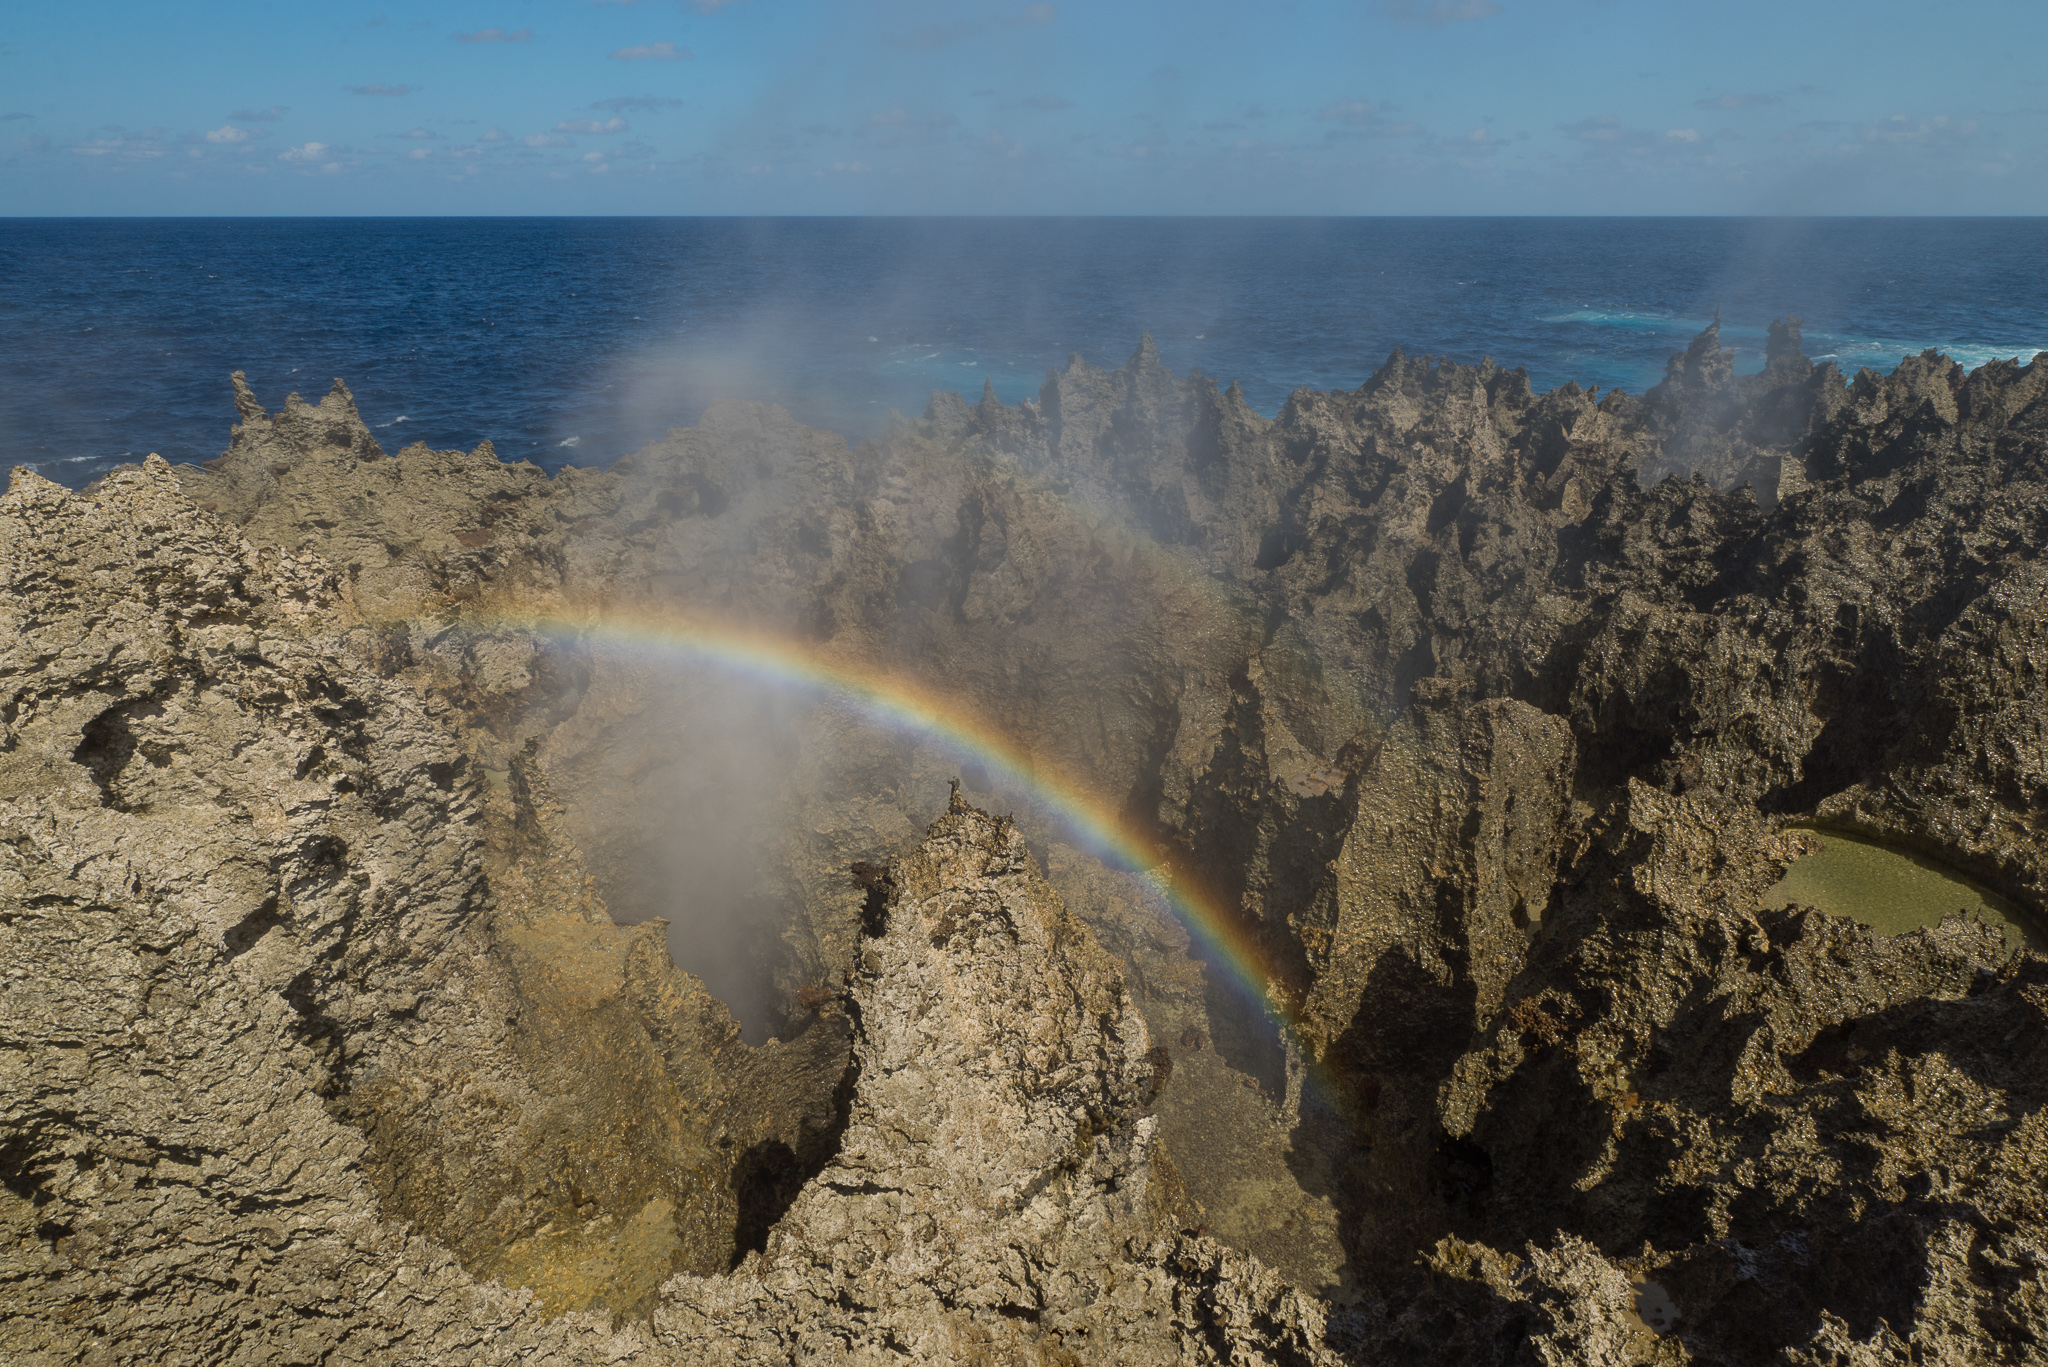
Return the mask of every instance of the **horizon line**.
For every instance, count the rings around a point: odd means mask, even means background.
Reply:
[[[1937,222],[2002,221],[2048,221],[2048,213],[1901,214],[1895,213],[1786,214],[1768,213],[1613,213],[1609,214],[1495,213],[1364,213],[1234,214],[1161,211],[1122,213],[845,213],[809,212],[760,213],[511,213],[431,214],[381,213],[325,214],[285,213],[204,214],[200,213],[0,214],[0,222],[167,220],[218,221],[275,220],[301,221],[420,220],[446,221],[717,220],[740,221],[795,220],[904,222],[909,221],[1142,221],[1162,220],[1263,222],[1274,221],[1439,221],[1443,220],[1592,222],[1599,221],[1914,221]]]

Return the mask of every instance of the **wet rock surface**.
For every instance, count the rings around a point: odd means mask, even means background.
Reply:
[[[1802,849],[1793,821],[1880,836],[1948,862],[2037,917],[2045,906],[2042,520],[2048,517],[2048,369],[1920,357],[1848,380],[1802,358],[1796,319],[1775,327],[1764,373],[1735,377],[1710,328],[1647,396],[1531,391],[1522,374],[1397,356],[1356,392],[1298,392],[1271,421],[1205,379],[1169,375],[1147,344],[1117,371],[1073,361],[1024,406],[936,395],[925,416],[857,449],[762,405],[725,405],[609,470],[542,473],[477,452],[381,451],[343,389],[272,415],[238,380],[233,441],[206,470],[149,462],[76,495],[22,473],[0,504],[0,927],[8,970],[0,1095],[0,1346],[29,1362],[278,1360],[1767,1362],[2023,1361],[2048,1334],[2048,1212],[2041,1207],[2048,962],[1960,918],[1905,936],[1761,899]],[[885,678],[900,698],[942,698],[1016,761],[1002,773],[828,692],[769,697],[625,646],[684,613],[786,641],[809,678]],[[1080,848],[1070,818],[1085,807],[1158,866],[1142,880]],[[1229,923],[1189,938],[1160,909],[1174,891]]]

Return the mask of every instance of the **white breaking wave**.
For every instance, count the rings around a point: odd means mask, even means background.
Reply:
[[[1947,341],[1914,341],[1805,331],[1801,347],[1814,362],[1831,361],[1849,374],[1866,367],[1888,372],[1905,358],[1932,349],[1946,355],[1970,371],[1993,361],[2016,359],[2023,364],[2048,351],[2048,347],[2025,344],[1988,344]],[[1585,326],[1666,334],[1686,340],[1708,327],[1710,319],[1689,319],[1643,312],[1582,309],[1543,318],[1546,323],[1579,323]],[[1768,335],[1765,328],[1722,323],[1723,342],[1759,342]],[[1737,350],[1749,351],[1761,348],[1738,345]]]

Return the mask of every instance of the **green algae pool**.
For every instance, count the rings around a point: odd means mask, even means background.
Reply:
[[[1855,918],[1887,934],[1902,934],[1937,923],[1948,913],[1957,910],[2003,929],[2009,946],[2048,950],[2048,940],[2018,906],[1919,853],[1857,835],[1808,825],[1786,827],[1819,838],[1823,848],[1790,864],[1784,878],[1765,893],[1761,904],[1777,908],[1794,903],[1811,906],[1829,914]]]

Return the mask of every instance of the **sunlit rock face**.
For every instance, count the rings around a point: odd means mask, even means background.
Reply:
[[[538,764],[522,752],[496,784],[477,779],[446,701],[379,673],[377,645],[339,579],[317,556],[258,551],[185,499],[160,461],[78,495],[23,474],[0,503],[10,602],[4,824],[10,1066],[5,1100],[9,1299],[0,1342],[16,1360],[196,1361],[308,1354],[358,1362],[494,1360],[536,1352],[571,1361],[814,1361],[819,1338],[844,1337],[855,1357],[915,1344],[927,1359],[1041,1360],[1049,1351],[1175,1363],[1197,1348],[1328,1360],[1324,1309],[1254,1262],[1193,1234],[1178,1179],[1155,1140],[1158,1064],[1119,967],[1057,900],[1015,827],[960,803],[858,900],[857,971],[813,1002],[793,1039],[750,1049],[726,1009],[670,961],[657,927],[621,928],[605,913]]]
[[[444,702],[384,677],[356,655],[345,585],[318,557],[257,550],[182,496],[168,467],[157,461],[79,496],[21,474],[1,503],[7,592],[5,806],[10,1037],[23,1041],[7,1092],[9,1221],[19,1232],[15,1325],[80,1343],[132,1333],[120,1304],[130,1294],[183,1307],[154,1320],[165,1344],[290,1341],[292,1314],[337,1314],[339,1324],[378,1325],[377,1287],[452,1264],[510,1274],[556,1309],[645,1306],[669,1272],[723,1270],[745,1211],[741,1156],[761,1142],[808,1149],[835,1119],[783,1096],[828,1094],[843,1074],[843,1016],[780,1051],[747,1051],[727,1011],[670,961],[658,934],[613,925],[544,801],[490,795],[476,782]],[[195,1300],[176,1290],[195,1277],[229,1289]],[[165,1239],[209,1251],[171,1259]],[[244,1327],[250,1303],[277,1317]],[[807,1066],[830,1075],[792,1089]]]
[[[672,1282],[654,1326],[658,1338],[696,1362],[881,1361],[893,1353],[937,1362],[1067,1360],[1169,1364],[1216,1352],[1324,1361],[1325,1311],[1254,1263],[1178,1231],[1191,1217],[1177,1177],[1156,1141],[1157,1062],[1119,967],[1061,904],[1014,827],[956,800],[919,847],[876,880],[851,993],[858,1007],[857,1086],[840,1148],[771,1232],[764,1251],[721,1280]]]
[[[1396,357],[1355,392],[1297,392],[1273,420],[1144,347],[1115,371],[1073,361],[1024,406],[950,396],[857,449],[760,404],[723,405],[611,469],[547,476],[491,452],[381,451],[343,388],[272,414],[243,386],[229,451],[203,470],[148,463],[76,495],[21,474],[0,506],[0,934],[6,937],[2,1348],[70,1360],[416,1360],[1561,1362],[2017,1360],[2041,1339],[2045,961],[1960,918],[1897,935],[1774,894],[1817,822],[1936,858],[2034,918],[2047,900],[2035,549],[2048,531],[2048,369],[1920,359],[1847,381],[1799,356],[1796,319],[1775,329],[1765,373],[1736,378],[1709,329],[1648,396],[1531,390],[1521,373]]]

